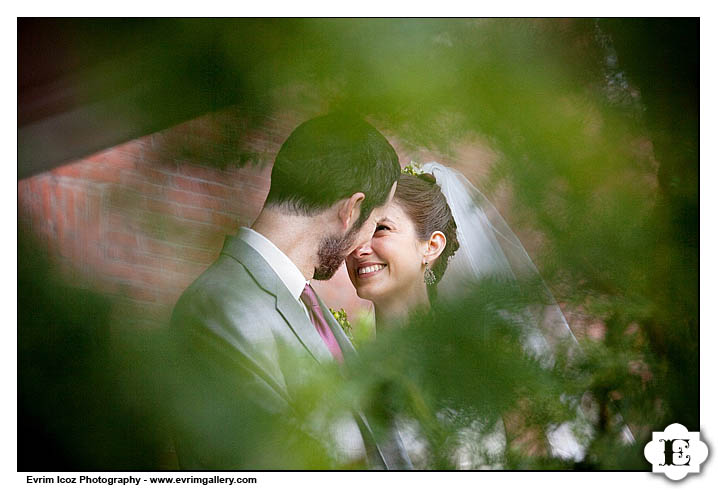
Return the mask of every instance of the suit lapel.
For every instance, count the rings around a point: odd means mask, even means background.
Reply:
[[[262,256],[244,241],[236,237],[227,236],[225,242],[222,253],[230,256],[244,265],[262,289],[275,297],[275,307],[299,340],[317,361],[328,361],[332,359],[331,354],[303,309],[296,299],[292,297],[285,285]]]
[[[299,339],[310,352],[316,360],[324,362],[333,360],[331,353],[314,326],[301,306],[290,294],[284,285],[281,283],[276,296],[276,305],[277,309],[284,318]]]
[[[297,300],[293,298],[286,287],[270,266],[259,253],[238,237],[227,236],[221,253],[232,257],[243,264],[262,289],[276,298],[275,306],[290,328],[304,346],[317,361],[325,362],[334,360],[331,353],[314,326]],[[355,418],[365,443],[368,458],[374,467],[387,469],[388,465],[381,449],[374,439],[372,431],[364,415],[355,413]],[[321,309],[345,357],[356,355],[356,351],[339,324],[321,299],[319,299]]]

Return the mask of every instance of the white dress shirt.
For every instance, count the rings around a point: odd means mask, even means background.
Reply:
[[[309,313],[300,297],[307,283],[309,283],[295,264],[275,245],[268,239],[256,231],[246,227],[241,227],[237,233],[237,237],[243,240],[263,257],[287,288],[291,294],[299,303],[309,318]]]

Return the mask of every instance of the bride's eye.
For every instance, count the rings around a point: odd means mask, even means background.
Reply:
[[[384,230],[389,230],[389,228],[387,226],[383,225],[377,225],[376,230],[375,228],[375,233]]]

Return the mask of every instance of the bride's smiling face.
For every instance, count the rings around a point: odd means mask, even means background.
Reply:
[[[346,259],[347,271],[359,297],[370,300],[385,299],[417,293],[424,287],[423,278],[423,258],[427,242],[419,240],[413,222],[398,203],[394,201],[386,209],[385,213],[377,222],[375,231],[370,240],[358,246]]]

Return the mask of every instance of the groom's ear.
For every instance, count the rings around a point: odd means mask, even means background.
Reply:
[[[439,257],[443,251],[446,245],[446,238],[444,234],[440,231],[434,231],[429,239],[426,243],[427,243],[426,249],[424,254],[424,258],[427,262],[431,263]]]
[[[361,206],[365,198],[365,193],[357,192],[340,203],[338,214],[340,220],[345,231],[352,227],[361,214]]]

